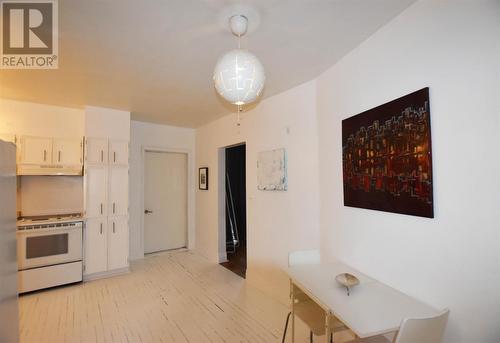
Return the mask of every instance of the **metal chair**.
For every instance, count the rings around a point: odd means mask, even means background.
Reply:
[[[294,310],[295,316],[299,317],[310,329],[310,342],[313,343],[313,335],[320,336],[325,335],[325,311],[304,293],[296,288],[294,290],[295,297]],[[321,260],[319,250],[302,250],[289,253],[288,262],[288,266],[305,265],[310,265],[319,264]],[[330,326],[335,331],[346,328],[339,320],[332,316],[330,318]],[[289,312],[286,319],[282,340],[282,343],[284,343],[286,336],[289,320],[293,312]],[[331,334],[330,341],[333,342],[333,334]]]

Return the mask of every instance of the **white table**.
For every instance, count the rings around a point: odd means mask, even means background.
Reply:
[[[402,319],[410,317],[426,317],[439,314],[437,310],[366,275],[340,262],[329,264],[323,264],[295,266],[285,269],[291,281],[292,291],[292,313],[294,298],[293,292],[294,286],[298,288],[325,310],[326,343],[330,337],[329,316],[333,315],[358,336],[362,338],[398,331]],[[335,281],[335,276],[346,272],[354,275],[360,280],[360,284],[352,288],[348,297],[346,289]],[[292,316],[292,338],[294,335],[294,322]]]

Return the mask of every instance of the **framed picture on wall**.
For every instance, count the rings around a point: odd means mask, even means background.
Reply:
[[[208,167],[201,167],[203,168],[199,168],[199,189],[202,190],[208,190]]]
[[[287,191],[287,168],[286,149],[276,149],[267,151],[259,152],[257,164],[258,174],[258,189],[265,191]]]
[[[349,118],[342,120],[344,206],[348,206],[432,218],[434,217],[433,206],[433,191],[430,108],[429,103],[429,88],[424,88]]]

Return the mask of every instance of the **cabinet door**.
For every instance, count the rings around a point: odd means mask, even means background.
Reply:
[[[78,165],[82,163],[82,140],[74,139],[54,139],[53,146],[53,162],[58,164],[67,165]]]
[[[106,218],[93,218],[86,220],[85,235],[85,274],[91,274],[99,272],[103,272],[107,270],[108,258]]]
[[[85,169],[85,214],[87,218],[105,216],[107,212],[106,193],[107,166],[87,166]]]
[[[129,267],[128,266],[129,238],[128,223],[128,219],[125,215],[120,217],[109,217],[108,222],[108,270],[110,270]]]
[[[108,143],[107,139],[103,138],[86,138],[85,149],[85,159],[87,163],[92,164],[107,164],[108,160]]]
[[[128,189],[128,167],[109,166],[108,176],[108,215],[128,215],[128,196],[129,198]]]
[[[27,164],[40,164],[38,165],[51,164],[52,162],[52,138],[36,137],[24,136],[21,140],[21,154],[20,158],[22,163]]]
[[[110,164],[119,165],[128,165],[128,159],[129,155],[128,146],[129,146],[127,141],[110,141],[109,146],[109,162]]]

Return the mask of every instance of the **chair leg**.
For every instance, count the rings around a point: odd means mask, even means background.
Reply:
[[[313,333],[314,332],[310,331],[310,343],[313,343]]]
[[[285,341],[288,325],[290,317],[292,313],[293,312],[289,312],[287,316],[284,330],[282,339],[282,343],[285,343]]]
[[[333,332],[331,332],[330,335],[330,343],[333,343]]]

